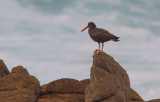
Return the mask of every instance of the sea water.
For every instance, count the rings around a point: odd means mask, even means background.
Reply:
[[[156,98],[160,98],[160,49],[160,0],[0,0],[0,58],[3,59],[10,71],[14,66],[22,65],[28,70],[30,74],[37,77],[42,85],[61,78],[74,78],[80,80],[89,78],[90,73],[90,69],[92,65],[92,57],[94,50],[98,48],[98,44],[90,39],[87,31],[81,32],[82,29],[87,26],[88,22],[93,21],[98,27],[106,29],[110,32],[120,37],[120,41],[116,43],[114,42],[107,42],[104,47],[104,51],[115,58],[116,61],[126,70],[129,75],[132,88],[138,92],[143,99],[148,100]]]

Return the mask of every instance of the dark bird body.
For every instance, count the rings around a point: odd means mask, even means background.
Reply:
[[[112,40],[116,42],[120,40],[117,40],[120,38],[118,37],[117,37],[114,35],[110,33],[106,30],[99,28],[95,28],[93,29],[89,29],[88,31],[91,38],[91,39],[95,41],[95,42],[102,43]]]
[[[103,50],[104,42],[110,41],[111,40],[116,42],[119,41],[119,37],[116,36],[112,34],[106,30],[105,29],[97,28],[95,24],[93,22],[89,22],[87,27],[84,28],[81,32],[88,28],[89,28],[88,32],[92,40],[95,40],[93,41],[98,42],[99,46],[98,54],[100,51],[100,43],[102,43],[102,52]]]

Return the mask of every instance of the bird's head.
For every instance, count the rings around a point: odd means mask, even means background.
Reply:
[[[82,32],[87,29],[87,28],[92,29],[96,28],[96,26],[93,22],[89,22],[88,24],[89,25],[85,27],[81,32]]]

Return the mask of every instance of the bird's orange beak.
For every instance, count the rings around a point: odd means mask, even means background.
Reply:
[[[80,31],[82,32],[88,28],[88,26],[87,26],[82,30]]]

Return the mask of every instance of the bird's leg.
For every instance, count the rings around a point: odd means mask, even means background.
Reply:
[[[103,51],[103,48],[104,44],[102,42],[102,50],[100,50],[100,43],[98,43],[99,47],[97,52],[96,50],[96,54],[98,54]]]
[[[99,52],[98,53],[102,52],[103,50],[103,46],[104,46],[102,42],[102,49],[101,51],[99,46]]]
[[[100,50],[100,43],[98,43],[99,47],[97,52],[96,53],[98,54]]]
[[[102,43],[102,50],[103,52],[104,43]]]
[[[100,51],[100,43],[98,43],[99,45],[99,47],[98,51]]]

